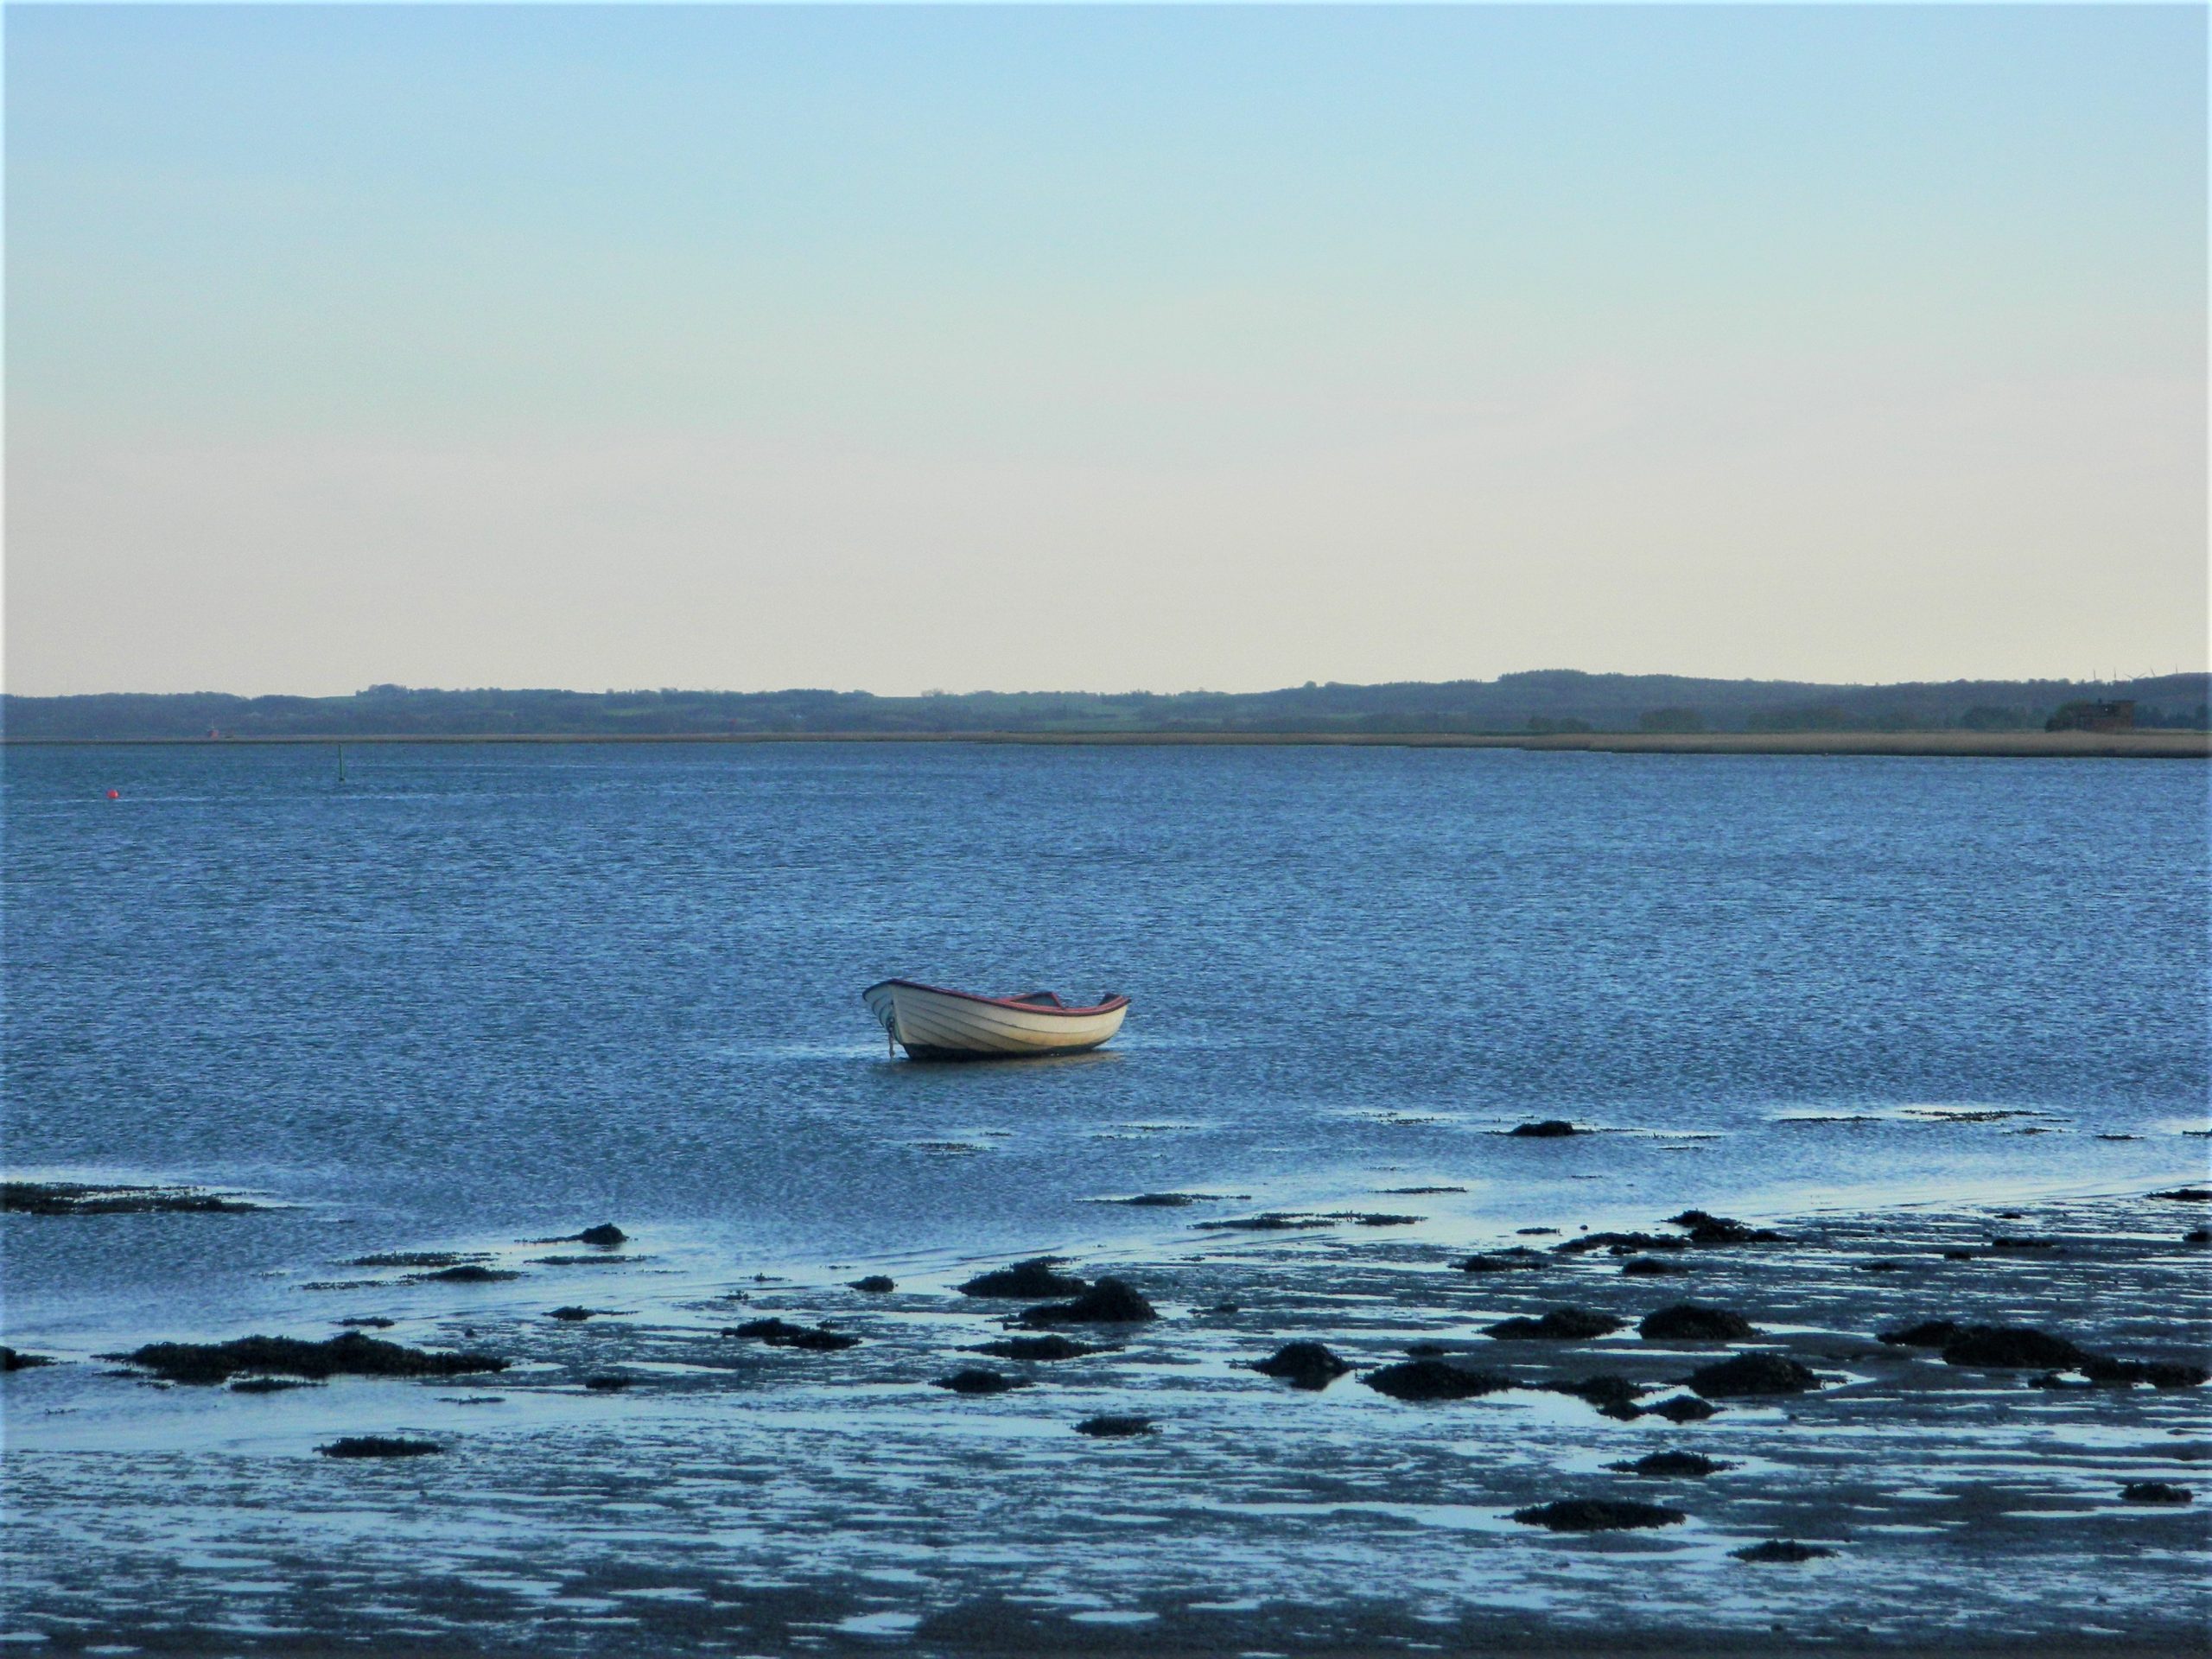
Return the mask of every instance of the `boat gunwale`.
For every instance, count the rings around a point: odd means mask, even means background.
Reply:
[[[1053,1007],[1004,997],[993,997],[900,978],[880,981],[865,988],[861,994],[863,1000],[874,991],[897,987],[919,990],[979,1004],[1056,1017],[1073,1018],[1099,1015],[1128,1007],[1131,1000],[1126,995],[1116,995],[1097,1004],[1081,1007]]]

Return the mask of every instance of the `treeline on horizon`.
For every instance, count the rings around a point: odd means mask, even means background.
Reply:
[[[1257,693],[936,692],[910,698],[806,689],[753,693],[674,690],[429,690],[381,683],[347,696],[239,696],[213,693],[0,696],[0,732],[16,739],[544,735],[632,736],[1001,732],[1076,734],[1211,733],[1306,734],[2037,730],[2068,703],[2132,698],[2139,728],[2206,728],[2209,675],[2193,673],[2095,683],[2064,680],[1990,681],[1846,685],[1541,671],[1504,675],[1495,680],[1359,685],[1328,683]]]

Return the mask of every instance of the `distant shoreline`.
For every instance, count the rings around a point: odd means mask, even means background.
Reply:
[[[667,734],[379,734],[254,735],[232,737],[0,737],[3,747],[225,747],[369,745],[553,745],[967,744],[1110,747],[1277,747],[1480,748],[1624,754],[1705,754],[2079,759],[2212,759],[2212,731],[2158,729],[2127,732],[1860,732],[1555,734],[1178,732],[1056,733],[1014,731]]]

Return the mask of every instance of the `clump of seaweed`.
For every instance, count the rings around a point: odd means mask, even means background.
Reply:
[[[610,1222],[584,1229],[576,1234],[523,1241],[533,1244],[580,1243],[607,1249],[616,1248],[627,1242],[629,1236],[617,1225]]]
[[[1270,1211],[1253,1216],[1194,1223],[1197,1230],[1219,1231],[1278,1231],[1306,1230],[1327,1227],[1336,1219],[1330,1217],[1294,1212]]]
[[[1261,1373],[1288,1382],[1293,1387],[1309,1391],[1325,1390],[1332,1382],[1349,1372],[1352,1367],[1320,1342],[1305,1338],[1285,1344],[1268,1357],[1254,1363],[1253,1369]]]
[[[1761,1352],[1739,1355],[1696,1370],[1688,1380],[1688,1385],[1699,1395],[1708,1399],[1788,1395],[1813,1391],[1819,1387],[1818,1378],[1808,1367],[1779,1353]]]
[[[1639,1323],[1638,1332],[1643,1338],[1656,1340],[1729,1341],[1755,1338],[1758,1332],[1747,1319],[1728,1309],[1683,1302],[1653,1313]]]
[[[1836,1552],[1830,1548],[1807,1544],[1793,1540],[1770,1540],[1730,1552],[1734,1558],[1753,1564],[1793,1564],[1834,1555]]]
[[[1076,1432],[1094,1438],[1132,1438],[1147,1435],[1154,1432],[1154,1421],[1149,1417],[1130,1414],[1099,1414],[1083,1420],[1075,1425]]]
[[[1072,1300],[1029,1307],[1020,1315],[1020,1323],[1033,1326],[1061,1324],[1115,1324],[1156,1320],[1158,1313],[1142,1294],[1122,1279],[1105,1276]]]
[[[1561,1500],[1515,1510],[1510,1517],[1517,1522],[1562,1532],[1586,1532],[1653,1528],[1681,1523],[1688,1519],[1685,1512],[1665,1506],[1633,1500],[1597,1499]]]
[[[1688,1248],[1688,1241],[1681,1237],[1656,1235],[1638,1231],[1624,1232],[1606,1230],[1583,1234],[1552,1248],[1555,1254],[1575,1255],[1602,1249],[1616,1255],[1629,1255],[1654,1251],[1679,1251]]]
[[[1421,1357],[1382,1367],[1360,1379],[1368,1386],[1393,1398],[1413,1402],[1429,1402],[1469,1399],[1518,1387],[1510,1376],[1471,1370],[1440,1358]]]
[[[761,1341],[770,1345],[818,1351],[841,1351],[858,1345],[861,1338],[820,1327],[808,1327],[773,1317],[749,1321],[734,1327],[724,1328],[721,1335]]]
[[[2074,1368],[2090,1357],[2074,1343],[2031,1328],[1977,1325],[1961,1328],[1942,1346],[1942,1357],[1948,1364],[1968,1368]]]
[[[12,1180],[0,1182],[0,1211],[49,1217],[147,1213],[237,1213],[260,1211],[272,1206],[236,1197],[191,1186],[156,1186]]]
[[[1050,1362],[1079,1357],[1110,1351],[1103,1345],[1083,1343],[1055,1333],[1033,1337],[1010,1337],[980,1344],[973,1351],[1003,1358],[1037,1362]]]
[[[410,1458],[442,1453],[444,1448],[435,1441],[402,1437],[365,1435],[344,1437],[315,1448],[323,1457],[344,1459]]]
[[[2163,1482],[2148,1481],[2126,1483],[2121,1492],[2122,1501],[2133,1503],[2171,1505],[2185,1505],[2193,1503],[2194,1494],[2190,1489]]]
[[[1541,1385],[1544,1390],[1580,1398],[1604,1414],[1622,1421],[1630,1421],[1643,1414],[1636,1402],[1642,1395],[1651,1391],[1651,1385],[1642,1385],[1618,1376],[1597,1376],[1577,1380],[1555,1380]]]
[[[1039,1256],[976,1275],[957,1287],[961,1294],[981,1298],[1033,1298],[1076,1295],[1089,1287],[1086,1280],[1057,1271],[1064,1257]]]
[[[1690,1244],[1709,1246],[1789,1242],[1786,1236],[1771,1230],[1754,1228],[1733,1218],[1716,1216],[1693,1208],[1669,1219],[1669,1224],[1687,1229]]]
[[[991,1395],[1032,1385],[1027,1379],[980,1367],[969,1367],[933,1381],[931,1385],[963,1395]]]
[[[1472,1274],[1517,1270],[1535,1270],[1545,1266],[1544,1257],[1539,1253],[1526,1247],[1512,1247],[1503,1250],[1479,1252],[1453,1263],[1457,1270]]]
[[[442,1251],[402,1251],[374,1253],[353,1258],[343,1264],[350,1267],[372,1268],[410,1268],[424,1269],[449,1268],[473,1262],[484,1262],[491,1259],[487,1254]]]
[[[256,1335],[219,1343],[154,1343],[121,1355],[104,1355],[99,1357],[121,1359],[173,1382],[211,1386],[243,1374],[289,1376],[319,1381],[340,1375],[420,1378],[499,1371],[507,1368],[506,1359],[481,1352],[434,1352],[350,1332],[320,1342]]]
[[[1621,1328],[1625,1322],[1618,1317],[1601,1312],[1577,1307],[1554,1308],[1537,1318],[1513,1317],[1484,1327],[1485,1334],[1496,1338],[1556,1341],[1582,1340],[1605,1336]]]
[[[1640,1459],[1616,1462],[1607,1465],[1610,1470],[1650,1478],[1700,1478],[1735,1466],[1731,1463],[1692,1452],[1669,1450],[1650,1453]]]

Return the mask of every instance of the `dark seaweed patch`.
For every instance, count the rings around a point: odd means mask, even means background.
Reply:
[[[1932,1320],[1878,1332],[1878,1339],[1885,1344],[1939,1349],[1947,1345],[1962,1334],[1964,1327],[1951,1320]]]
[[[1095,1284],[1071,1300],[1048,1303],[1026,1309],[1018,1318],[1025,1325],[1135,1323],[1157,1319],[1157,1311],[1135,1288],[1122,1280],[1111,1276],[1100,1278]]]
[[[1651,1453],[1633,1460],[1618,1461],[1607,1465],[1611,1471],[1638,1475],[1649,1478],[1700,1478],[1736,1465],[1693,1452],[1669,1450]]]
[[[1101,1414],[1084,1419],[1075,1425],[1076,1432],[1094,1438],[1134,1438],[1150,1434],[1154,1429],[1154,1420],[1141,1415]]]
[[[1028,1298],[1075,1295],[1087,1288],[1087,1281],[1056,1270],[1063,1257],[1040,1256],[976,1275],[957,1287],[961,1294],[981,1298]]]
[[[1254,1370],[1290,1382],[1293,1387],[1311,1391],[1324,1390],[1331,1382],[1351,1370],[1351,1366],[1320,1342],[1308,1339],[1286,1343],[1268,1358],[1253,1363]]]
[[[351,1332],[320,1343],[257,1335],[216,1344],[161,1343],[147,1344],[118,1357],[175,1382],[213,1385],[240,1374],[276,1374],[320,1380],[340,1375],[408,1377],[447,1376],[505,1370],[508,1361],[488,1354],[435,1352],[415,1349]]]
[[[2212,1380],[2212,1372],[2197,1364],[2170,1361],[2144,1361],[2092,1356],[2081,1362],[2079,1369],[2090,1382],[2104,1386],[2122,1386],[2143,1383],[2162,1389],[2199,1387]]]
[[[1758,1334],[1755,1327],[1740,1315],[1723,1308],[1684,1302],[1656,1312],[1642,1319],[1637,1328],[1643,1338],[1656,1340],[1726,1341],[1752,1338]]]
[[[1323,1228],[1332,1224],[1334,1218],[1325,1216],[1273,1211],[1255,1216],[1202,1222],[1194,1224],[1198,1230],[1266,1232]]]
[[[1669,1224],[1688,1229],[1688,1241],[1694,1245],[1713,1246],[1789,1242],[1786,1236],[1772,1230],[1754,1228],[1735,1219],[1692,1209],[1669,1218]]]
[[[722,1330],[721,1335],[762,1341],[769,1345],[819,1351],[842,1351],[858,1345],[861,1338],[819,1327],[806,1327],[777,1318],[765,1318]]]
[[[1141,1192],[1133,1196],[1101,1198],[1090,1200],[1094,1203],[1140,1207],[1185,1207],[1194,1204],[1224,1202],[1244,1197],[1241,1195],[1181,1192]]]
[[[1820,1382],[1810,1370],[1796,1361],[1778,1354],[1763,1352],[1739,1355],[1693,1372],[1687,1384],[1699,1395],[1709,1399],[1792,1395],[1817,1389]]]
[[[1705,1421],[1716,1414],[1720,1408],[1694,1395],[1679,1395],[1643,1409],[1644,1414],[1658,1416],[1680,1425]]]
[[[1421,1402],[1451,1401],[1478,1397],[1518,1386],[1511,1377],[1466,1369],[1441,1359],[1423,1357],[1383,1367],[1361,1378],[1367,1386],[1398,1400]]]
[[[1942,1356],[1946,1363],[1967,1368],[2074,1368],[2089,1357],[2071,1342],[2030,1327],[1966,1326],[1942,1346]]]
[[[1546,1390],[1580,1398],[1599,1409],[1604,1414],[1627,1421],[1642,1414],[1636,1402],[1641,1395],[1651,1391],[1649,1385],[1637,1384],[1626,1378],[1614,1376],[1599,1376],[1576,1380],[1555,1380],[1541,1385]]]
[[[1104,1346],[1080,1342],[1056,1334],[1032,1337],[1010,1337],[977,1345],[974,1351],[1003,1358],[1037,1362],[1053,1362],[1084,1357],[1111,1351]]]
[[[344,1437],[315,1448],[324,1457],[339,1459],[388,1459],[410,1458],[442,1453],[444,1447],[434,1441],[401,1437],[365,1435]]]
[[[440,1251],[411,1251],[376,1253],[351,1259],[343,1264],[349,1267],[370,1268],[414,1268],[422,1269],[450,1268],[469,1262],[481,1262],[491,1259],[487,1254]]]
[[[984,1368],[970,1367],[933,1381],[931,1386],[964,1395],[990,1395],[1031,1385],[1029,1380]]]
[[[166,1213],[233,1213],[257,1211],[272,1206],[189,1186],[142,1186],[10,1180],[0,1183],[0,1212],[56,1217],[111,1214]]]
[[[1557,1341],[1581,1340],[1602,1337],[1621,1328],[1626,1321],[1613,1314],[1578,1307],[1562,1307],[1548,1311],[1538,1318],[1517,1317],[1508,1319],[1484,1327],[1484,1333],[1495,1338]]]
[[[1543,1255],[1525,1247],[1514,1247],[1504,1250],[1477,1253],[1453,1264],[1457,1270],[1472,1274],[1484,1274],[1513,1270],[1535,1270],[1545,1265]]]
[[[1798,1563],[1834,1555],[1836,1552],[1830,1548],[1807,1544],[1793,1540],[1770,1540],[1730,1552],[1735,1558],[1752,1564],[1780,1564]]]
[[[1652,1251],[1671,1252],[1688,1249],[1688,1242],[1682,1238],[1639,1232],[1602,1231],[1584,1234],[1553,1247],[1554,1254],[1575,1255],[1602,1249],[1617,1255],[1627,1255]]]
[[[1573,1532],[1646,1529],[1681,1523],[1688,1519],[1685,1512],[1665,1506],[1631,1500],[1579,1499],[1559,1501],[1514,1510],[1511,1518],[1516,1522],[1554,1531]]]

